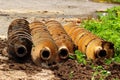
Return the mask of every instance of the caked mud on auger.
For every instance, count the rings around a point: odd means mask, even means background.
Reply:
[[[29,58],[30,58],[31,50],[32,46],[32,42],[29,28],[29,22],[23,19],[17,19],[13,21],[12,22],[9,26],[8,31],[8,42],[7,51],[9,55],[10,58],[13,59],[18,62],[23,62]]]
[[[74,41],[75,45],[77,45],[79,50],[84,53],[86,53],[87,58],[89,59],[104,58],[110,58],[114,56],[114,44],[110,42],[104,40],[98,37],[87,30],[78,26],[75,22],[71,22],[69,23],[65,25],[64,24],[64,28],[65,30],[72,39]]]
[[[47,28],[55,42],[58,47],[58,52],[59,58],[60,60],[64,60],[67,59],[70,54],[74,53],[74,46],[75,48],[74,44],[69,36],[68,36],[63,27],[60,23],[54,20],[51,20],[47,22],[46,22],[45,26],[46,24]]]
[[[33,44],[32,50],[31,54],[33,62],[37,65],[41,65],[41,63],[52,64],[56,62],[57,54],[57,47],[49,32],[45,26],[42,22],[34,21],[36,22],[32,22],[30,25],[31,32]]]

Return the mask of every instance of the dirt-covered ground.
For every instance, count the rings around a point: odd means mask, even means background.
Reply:
[[[91,63],[86,65],[80,64],[75,60],[72,60],[70,59],[60,65],[55,66],[51,69],[55,72],[53,73],[62,80],[90,80],[92,79],[94,74],[94,73],[97,71],[93,69],[91,65],[92,65]],[[115,80],[113,79],[119,80],[120,78],[120,64],[114,63],[113,63],[109,65],[104,64],[104,61],[98,60],[96,61],[95,61],[92,63],[96,66],[103,66],[104,70],[109,71],[110,73],[106,78],[104,73],[104,75],[101,75],[101,73],[99,73],[96,75],[94,77],[95,80],[99,80],[102,76],[102,79],[109,80]]]
[[[1,74],[0,80],[91,80],[93,76],[93,74],[97,71],[93,69],[92,65],[97,66],[103,66],[104,70],[108,71],[111,73],[104,79],[106,80],[115,80],[113,79],[119,80],[120,78],[120,64],[116,63],[113,63],[109,65],[106,65],[104,62],[104,60],[97,60],[92,62],[88,62],[88,64],[86,65],[78,63],[76,60],[69,59],[66,61],[59,64],[57,64],[53,65],[48,68],[42,67],[44,66],[39,66],[39,67],[34,64],[31,60],[28,60],[27,62],[20,64],[22,63],[17,63],[14,61],[9,59],[7,53],[5,53],[4,49],[7,45],[7,40],[0,39],[0,70],[0,76]],[[100,79],[101,76],[104,78],[105,75],[101,75],[101,73],[98,73],[95,77],[94,76],[95,80]]]
[[[73,60],[70,59],[63,63],[57,64],[58,65],[54,65],[49,69],[48,69],[34,65],[31,60],[28,61],[23,64],[17,63],[9,59],[5,52],[4,53],[4,49],[7,45],[7,40],[5,40],[7,37],[7,31],[8,27],[12,20],[19,18],[23,18],[31,22],[35,20],[45,21],[49,19],[53,19],[57,20],[63,24],[67,22],[68,21],[74,20],[78,22],[78,24],[81,20],[82,19],[90,17],[95,17],[94,12],[98,10],[105,10],[108,8],[118,5],[116,4],[97,3],[86,0],[42,0],[19,0],[21,1],[15,0],[0,0],[0,44],[0,80],[90,80],[94,72],[95,71],[91,68],[91,64],[84,65],[82,64],[78,64],[77,61]],[[104,61],[94,61],[93,64],[97,65],[101,65],[107,70],[111,72],[111,75],[106,78],[106,80],[113,80],[111,79],[116,78],[120,79],[120,64],[113,63],[110,65],[106,65],[105,66]],[[99,79],[99,76],[97,76],[96,79]],[[2,53],[3,51],[3,55]]]

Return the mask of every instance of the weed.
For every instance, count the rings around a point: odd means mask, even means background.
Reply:
[[[108,0],[108,1],[116,3],[120,3],[120,0]]]
[[[84,54],[78,50],[75,51],[75,52],[78,63],[83,63],[85,66],[87,63],[85,58],[85,54]]]
[[[112,80],[119,80],[119,78],[115,78]]]
[[[105,64],[110,65],[111,64],[113,60],[111,59],[105,59]]]
[[[74,59],[76,59],[78,63],[83,63],[85,66],[87,63],[86,58],[85,57],[87,56],[78,50],[76,50],[75,53],[75,55],[70,55],[69,58]]]
[[[111,72],[106,70],[101,66],[96,66],[98,67],[93,67],[93,71],[94,70],[96,71],[94,72],[92,77],[91,80],[96,80],[95,77],[100,76],[99,80],[105,80],[105,78],[109,76],[111,73]]]
[[[74,70],[73,72],[72,70],[69,74],[69,79],[72,79],[73,77]]]
[[[81,25],[83,27],[89,30],[93,33],[102,38],[113,43],[114,43],[115,47],[115,56],[113,60],[110,61],[115,61],[120,63],[120,53],[119,55],[120,51],[120,7],[114,7],[110,9],[106,9],[108,10],[104,12],[106,12],[106,15],[102,15],[102,13],[100,13],[98,14],[99,18],[97,19],[88,20],[84,20]]]

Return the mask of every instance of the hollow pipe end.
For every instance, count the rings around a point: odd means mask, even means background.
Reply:
[[[23,57],[27,54],[27,50],[25,46],[23,45],[21,45],[15,44],[15,48],[14,46],[16,54],[18,57]]]
[[[67,59],[69,55],[69,51],[67,47],[65,46],[61,46],[58,51],[59,57],[62,59]]]
[[[97,47],[96,52],[95,50],[96,58],[101,58],[106,57],[107,54],[105,50],[103,49],[101,48],[103,47]]]
[[[51,57],[51,52],[50,48],[46,47],[44,48],[40,51],[40,55],[42,60],[49,60]]]

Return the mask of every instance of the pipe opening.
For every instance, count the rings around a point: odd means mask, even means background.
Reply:
[[[42,50],[41,54],[41,58],[44,60],[48,60],[50,57],[50,51],[48,50]]]
[[[66,59],[68,56],[68,50],[64,48],[63,48],[59,50],[59,54],[61,59]]]
[[[22,56],[26,55],[27,51],[25,47],[23,46],[18,46],[20,47],[16,48],[16,52],[19,57],[24,57]]]
[[[99,57],[105,57],[107,55],[105,50],[100,50],[100,52],[98,54]]]

